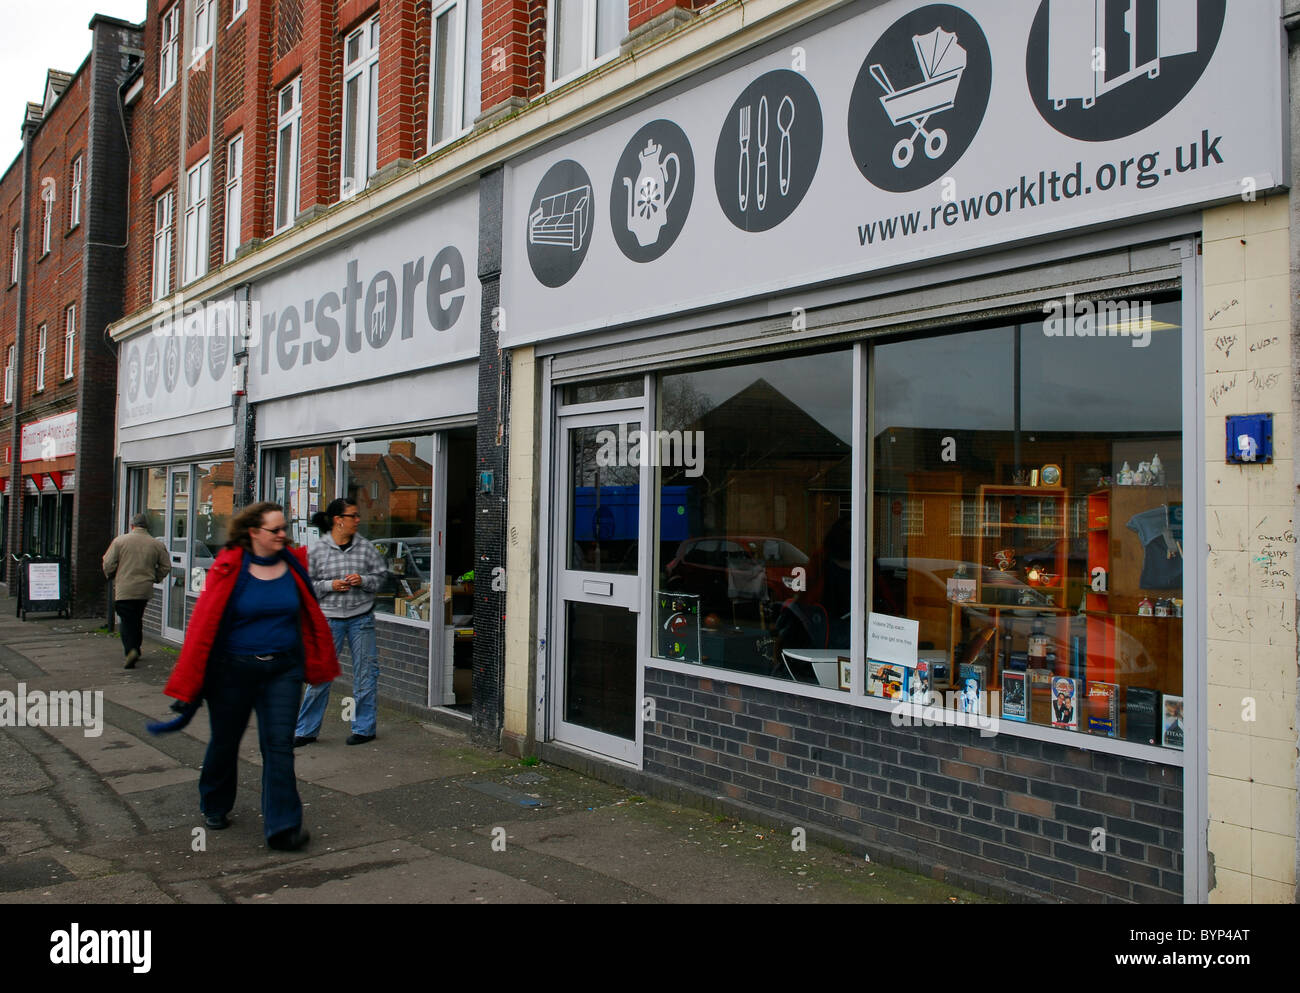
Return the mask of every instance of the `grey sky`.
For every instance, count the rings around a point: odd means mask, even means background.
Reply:
[[[89,53],[91,36],[87,26],[92,16],[99,13],[138,23],[144,19],[147,0],[3,0],[5,11],[5,33],[0,42],[0,173],[7,169],[21,150],[20,130],[26,102],[42,100],[47,69],[52,68],[73,73]]]

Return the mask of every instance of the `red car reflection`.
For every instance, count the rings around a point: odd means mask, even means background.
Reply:
[[[794,569],[807,566],[809,557],[789,542],[782,539],[758,536],[691,537],[680,544],[673,559],[665,566],[667,589],[700,596],[703,605],[712,608],[723,607],[735,601],[772,601],[780,604],[792,595],[788,581],[794,574]]]

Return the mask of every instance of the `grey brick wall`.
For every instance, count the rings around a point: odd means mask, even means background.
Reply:
[[[645,724],[645,773],[774,812],[790,823],[815,823],[860,840],[868,853],[940,877],[973,878],[1053,899],[1074,902],[1177,903],[1183,896],[1183,770],[1004,734],[981,738],[978,729],[957,727],[893,727],[888,713],[649,668],[644,692],[656,702],[655,722]],[[1094,828],[1105,831],[1105,851],[1092,850]]]

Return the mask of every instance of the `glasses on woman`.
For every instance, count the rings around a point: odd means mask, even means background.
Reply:
[[[286,526],[283,525],[276,528],[257,527],[256,529],[269,533],[276,534],[284,533],[288,530]]]
[[[352,513],[348,514],[340,514],[335,516],[354,519],[359,519],[360,516],[359,513]]]

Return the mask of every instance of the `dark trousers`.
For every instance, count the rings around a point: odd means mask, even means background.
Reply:
[[[115,600],[114,609],[121,621],[121,638],[124,654],[129,654],[133,649],[138,651],[142,648],[143,630],[142,619],[148,600]]]
[[[209,709],[211,734],[199,782],[201,809],[205,815],[223,815],[233,809],[238,777],[238,748],[252,712],[256,711],[262,762],[262,810],[266,837],[301,826],[302,807],[296,784],[293,745],[294,730],[302,691],[303,665],[300,655],[291,653],[272,662],[259,662],[254,657],[215,653],[209,663],[203,693]]]

